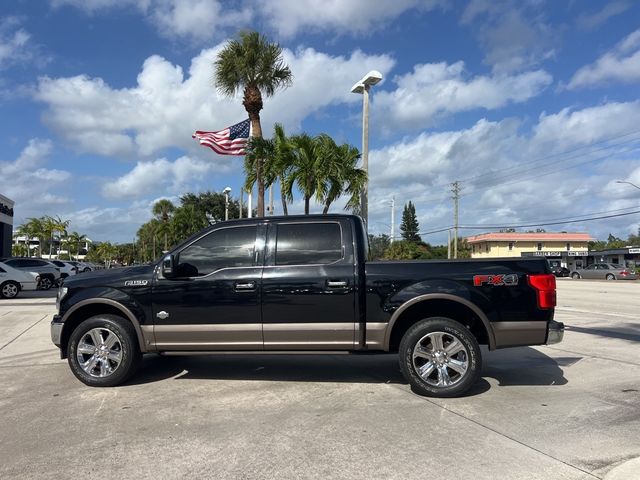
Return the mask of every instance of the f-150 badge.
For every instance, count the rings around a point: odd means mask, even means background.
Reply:
[[[148,284],[148,280],[128,280],[130,281],[125,281],[124,285],[127,286],[145,286]]]
[[[485,285],[498,286],[514,286],[518,284],[518,278],[517,274],[497,274],[493,275],[475,275],[473,278],[473,282],[474,286],[481,286]]]

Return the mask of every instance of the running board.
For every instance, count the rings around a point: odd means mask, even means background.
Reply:
[[[233,351],[166,351],[156,352],[160,355],[165,356],[190,356],[213,355],[284,355],[347,355],[359,352],[355,352],[340,350],[335,351],[323,350],[295,351],[296,350],[279,351],[270,350],[250,351],[252,350],[244,351],[235,350]]]

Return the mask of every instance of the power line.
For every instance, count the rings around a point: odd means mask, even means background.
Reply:
[[[594,217],[564,221],[540,223],[525,224],[517,225],[476,225],[460,226],[460,228],[467,229],[496,229],[517,228],[521,228],[541,226],[545,226],[566,224],[584,222],[597,220],[611,218],[621,217],[640,213],[640,210],[635,210],[637,211]]]
[[[606,139],[587,145],[549,155],[537,158],[528,162],[528,165],[536,164],[542,161],[572,153],[585,149],[591,148],[598,145],[603,144],[638,133],[640,133],[640,130],[635,130],[622,135]],[[468,182],[473,183],[473,180],[498,173],[519,168],[521,165],[515,165],[504,169],[491,171],[475,176],[463,179],[462,182]],[[633,139],[631,140],[612,145],[608,145],[600,149],[597,149],[588,153],[593,153],[601,150],[610,148],[639,140],[640,139]]]
[[[613,218],[640,213],[640,209],[635,211],[622,213],[618,214],[592,217],[586,218],[564,217],[567,221],[555,221],[551,222],[547,221],[543,221],[536,223],[501,225],[464,225],[458,227],[461,229],[488,229],[486,230],[494,229],[521,228],[543,226],[558,225],[583,222],[609,218]],[[437,233],[441,233],[454,228],[452,225],[431,230],[418,232],[419,235],[428,235]],[[639,207],[628,207],[624,209],[619,209],[608,211],[611,212],[620,211]],[[592,213],[575,216],[578,217],[583,217],[589,215],[594,215],[598,213],[597,211]]]

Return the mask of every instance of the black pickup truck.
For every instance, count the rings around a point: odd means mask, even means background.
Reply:
[[[78,379],[90,386],[114,386],[126,381],[136,370],[144,353],[178,354],[254,351],[267,353],[324,352],[398,352],[401,371],[416,393],[441,397],[460,395],[474,384],[481,374],[481,344],[490,349],[561,342],[564,325],[553,320],[556,299],[555,280],[545,259],[506,259],[439,261],[368,261],[368,242],[361,218],[348,215],[262,217],[219,223],[189,238],[154,265],[104,270],[67,278],[58,291],[57,312],[51,324],[52,339]]]

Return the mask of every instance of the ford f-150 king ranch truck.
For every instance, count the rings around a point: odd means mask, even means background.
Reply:
[[[51,324],[51,337],[77,378],[89,386],[114,386],[122,383],[134,373],[144,353],[187,354],[226,352],[398,352],[401,371],[416,393],[441,397],[460,395],[474,384],[481,374],[481,344],[492,350],[507,347],[556,343],[562,340],[564,325],[553,320],[556,299],[555,280],[544,258],[440,261],[368,261],[368,242],[361,218],[349,215],[314,215],[246,219],[216,224],[186,240],[154,265],[98,271],[67,278],[58,291],[57,312]]]

